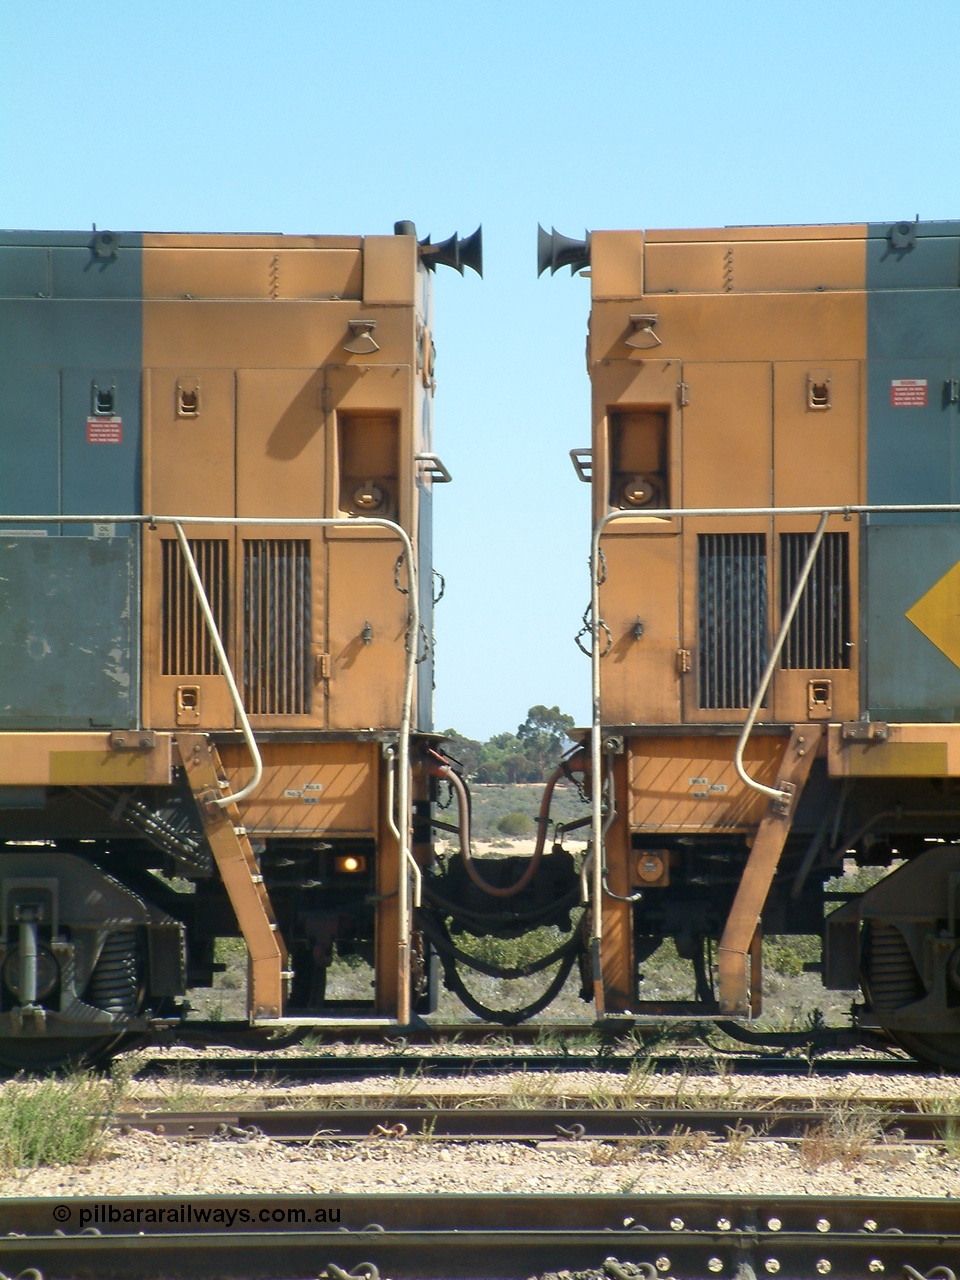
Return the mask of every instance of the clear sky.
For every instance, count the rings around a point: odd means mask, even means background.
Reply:
[[[960,218],[959,0],[732,0],[440,2],[288,0],[0,0],[0,222],[8,228],[308,232],[346,234],[391,233],[395,219],[409,218],[436,240],[484,226],[485,279],[437,271],[437,450],[456,480],[436,493],[435,557],[449,585],[438,611],[437,723],[480,738],[518,725],[532,703],[558,704],[583,724],[589,716],[589,664],[572,643],[588,593],[589,491],[574,478],[567,451],[589,443],[589,391],[583,362],[589,283],[566,272],[535,279],[537,220],[572,236],[596,228]]]

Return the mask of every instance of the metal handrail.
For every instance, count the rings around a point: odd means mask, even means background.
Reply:
[[[75,515],[25,515],[0,513],[0,525],[9,524],[137,525],[155,528],[159,525],[170,525],[176,529],[182,550],[181,526],[284,527],[331,528],[381,528],[396,536],[403,544],[408,576],[406,658],[404,689],[398,743],[399,794],[397,807],[402,819],[400,846],[401,872],[398,885],[399,947],[399,965],[401,981],[400,1021],[408,1021],[409,1011],[409,945],[412,929],[409,895],[409,867],[413,860],[411,844],[410,739],[420,617],[417,570],[412,541],[406,530],[395,522],[379,517],[214,517],[210,516],[101,514]],[[211,612],[204,617],[213,640],[217,628]],[[229,803],[244,793],[218,799],[220,804]],[[193,556],[187,557],[188,570]],[[224,671],[229,671],[229,664],[224,663]],[[201,589],[200,599],[206,600]],[[251,729],[250,739],[255,743]]]
[[[386,751],[388,762],[386,807],[388,826],[398,843],[398,847],[402,846],[401,834],[398,825],[395,810],[396,787],[395,780],[397,765],[397,754],[392,744]],[[412,850],[408,848],[405,850],[408,868],[413,876],[413,906],[418,909],[422,906],[422,871],[412,854]]]
[[[779,789],[770,787],[754,779],[747,773],[743,764],[743,752],[763,702],[801,598],[823,539],[829,517],[825,512],[821,518],[787,608],[782,618],[780,628],[750,707],[746,721],[738,739],[734,757],[734,763],[737,774],[747,786],[781,803],[789,802],[790,793]]]
[[[262,758],[257,744],[211,608],[188,541],[181,525],[178,521],[174,526],[177,537],[201,610],[202,615],[228,687],[235,711],[240,722],[244,738],[254,763],[254,772],[249,782],[239,791],[222,795],[212,801],[221,808],[245,799],[257,789],[262,778],[263,770]]]
[[[848,519],[854,515],[905,514],[960,514],[960,503],[927,503],[923,504],[856,504],[821,506],[690,507],[617,510],[609,512],[595,523],[592,534],[590,561],[591,587],[591,683],[592,705],[591,734],[591,771],[594,782],[592,789],[591,837],[593,852],[591,868],[592,920],[591,939],[594,950],[599,952],[602,935],[602,901],[605,866],[601,788],[598,784],[602,766],[602,727],[600,697],[601,630],[599,600],[601,577],[600,539],[607,527],[616,521],[641,519],[650,522],[686,517],[738,517],[809,516],[820,517],[824,526],[829,516],[841,516]]]

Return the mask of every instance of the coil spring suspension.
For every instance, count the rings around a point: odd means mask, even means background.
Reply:
[[[139,991],[137,956],[137,940],[136,931],[131,929],[114,932],[108,936],[89,981],[86,997],[89,1003],[116,1017],[132,1016],[136,1011]]]
[[[892,1011],[914,1002],[923,994],[922,985],[906,940],[899,929],[883,921],[875,920],[870,922],[868,958],[870,995],[873,1008],[879,1011]]]

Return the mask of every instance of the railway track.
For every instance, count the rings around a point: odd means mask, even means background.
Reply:
[[[228,1111],[126,1113],[116,1116],[115,1127],[126,1132],[138,1130],[172,1138],[191,1140],[268,1138],[277,1142],[317,1144],[395,1139],[465,1142],[527,1142],[621,1141],[663,1143],[694,1132],[718,1139],[800,1141],[816,1131],[838,1130],[855,1115],[878,1142],[960,1144],[960,1114],[925,1113],[907,1103],[869,1107],[857,1100],[856,1111],[774,1103],[741,1109],[657,1107],[618,1109],[588,1107],[548,1108],[446,1107],[416,1106],[310,1110],[273,1108]]]
[[[437,1052],[412,1049],[382,1054],[346,1053],[316,1053],[280,1057],[266,1053],[197,1058],[164,1053],[152,1055],[138,1068],[137,1075],[162,1075],[185,1071],[233,1080],[274,1078],[294,1082],[360,1078],[374,1076],[452,1076],[532,1071],[580,1071],[620,1073],[639,1068],[652,1073],[678,1072],[723,1074],[831,1077],[850,1075],[898,1076],[903,1074],[938,1075],[942,1073],[927,1071],[905,1057],[877,1058],[838,1057],[809,1059],[769,1054],[659,1054],[523,1052]]]
[[[954,1200],[737,1196],[530,1196],[331,1196],[250,1196],[97,1200],[85,1198],[0,1201],[0,1269],[4,1274],[69,1280],[199,1280],[344,1280],[348,1275],[376,1280],[517,1280],[552,1273],[610,1280],[724,1280],[748,1280],[769,1275],[791,1280],[831,1276],[841,1280],[878,1276],[951,1280],[960,1250],[960,1229]]]

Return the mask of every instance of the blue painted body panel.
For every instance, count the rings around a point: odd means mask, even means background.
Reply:
[[[872,504],[960,502],[960,406],[952,398],[951,383],[960,373],[960,223],[918,224],[914,247],[896,250],[891,244],[888,225],[870,226],[867,253],[867,501]],[[960,670],[903,615],[960,557],[960,516],[872,516],[867,528],[862,606],[866,660],[866,708],[872,719],[960,721]],[[903,378],[926,380],[926,405],[893,405],[892,383]]]
[[[895,721],[960,721],[960,670],[904,615],[960,558],[960,524],[872,526],[868,531],[866,577],[868,608],[865,617],[868,703],[872,719]]]
[[[91,233],[0,233],[0,514],[139,514],[141,505],[142,237],[122,235],[116,258],[98,259],[91,249]],[[117,538],[92,539],[93,525],[30,526],[38,537],[13,537],[16,522],[0,526],[0,724],[4,728],[130,727],[139,721],[139,538],[127,524],[117,527]],[[87,418],[95,418],[94,385],[114,392],[113,414],[123,419],[102,444],[88,437]]]
[[[83,729],[136,727],[138,714],[139,666],[139,572],[136,538],[23,537],[15,535],[0,536],[0,729]]]

